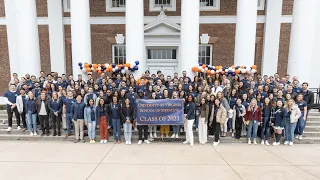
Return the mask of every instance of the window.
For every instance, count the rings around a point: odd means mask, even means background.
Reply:
[[[70,6],[71,8],[70,4],[70,0],[63,0],[63,8],[64,12],[70,12]]]
[[[212,46],[210,45],[200,45],[199,48],[199,63],[202,63],[210,65],[212,64]]]
[[[220,11],[220,0],[200,0],[200,10],[203,11]]]
[[[265,4],[265,0],[257,0],[258,2],[258,6],[257,10],[264,10]]]
[[[106,11],[109,12],[125,12],[125,10],[126,0],[106,0]]]
[[[177,59],[176,54],[176,49],[148,49],[148,59]]]
[[[176,11],[176,0],[149,0],[150,11],[161,11],[161,7],[162,8],[167,11]]]
[[[113,57],[113,63],[118,64],[125,64],[126,62],[126,46],[124,45],[113,45],[113,51],[112,49],[113,53],[112,51]]]

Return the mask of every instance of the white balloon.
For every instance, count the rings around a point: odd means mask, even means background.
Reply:
[[[82,71],[85,72],[88,70],[85,68],[83,68]]]
[[[203,70],[202,68],[201,72],[205,72],[204,68]]]
[[[128,71],[128,67],[124,67],[125,70]]]
[[[101,67],[98,67],[99,72],[101,69]]]
[[[249,73],[250,73],[250,69],[247,69],[246,72]]]
[[[247,70],[243,69],[240,71],[244,74],[247,72],[245,71]]]
[[[113,69],[118,70],[118,67],[117,66]]]
[[[242,68],[238,68],[238,70],[242,71]]]
[[[114,67],[112,70],[114,73],[116,71]]]
[[[109,67],[109,64],[105,64],[105,67]]]
[[[91,70],[94,71],[95,70],[92,66]]]
[[[125,70],[123,68],[121,71],[122,74],[125,74]]]
[[[135,63],[130,63],[130,68],[133,68],[135,65]]]
[[[214,66],[211,67],[214,69],[216,69],[216,67]]]
[[[209,69],[206,67],[205,70],[206,71]]]
[[[225,72],[229,72],[229,69],[226,69]]]
[[[202,71],[203,70],[202,66],[199,66],[199,70]]]
[[[211,74],[214,74],[215,71],[213,70],[211,70]]]
[[[232,72],[235,72],[235,69],[232,69]]]

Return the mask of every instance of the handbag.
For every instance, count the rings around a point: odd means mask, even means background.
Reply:
[[[228,112],[228,118],[233,118],[233,110],[231,108]]]

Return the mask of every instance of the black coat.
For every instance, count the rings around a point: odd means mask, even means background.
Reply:
[[[124,123],[126,122],[126,111],[127,107],[123,106],[121,109],[121,122]],[[134,113],[133,108],[131,105],[129,108],[129,113],[130,117],[129,115],[130,121],[132,124],[133,122],[134,116],[133,111]]]

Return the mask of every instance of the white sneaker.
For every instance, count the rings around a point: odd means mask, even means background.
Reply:
[[[166,138],[169,138],[168,134],[167,136],[166,134]]]
[[[268,141],[266,139],[265,144],[265,145],[269,146],[270,145]]]
[[[179,138],[179,136],[180,135],[176,134],[175,138]]]
[[[104,140],[102,140],[101,139],[100,144],[103,144],[104,142]]]
[[[213,146],[218,146],[220,142],[220,141],[216,142],[213,142]]]
[[[140,145],[142,144],[142,140],[139,140],[137,144]]]
[[[234,133],[232,133],[232,138],[234,138]]]
[[[157,134],[155,133],[154,132],[154,137],[157,138]]]
[[[190,146],[193,147],[193,143],[190,143]]]
[[[262,141],[261,139],[261,145],[264,145],[265,144],[263,139]]]
[[[284,144],[284,145],[288,145],[289,143],[289,141],[285,141]]]
[[[128,145],[128,141],[126,141],[125,144]]]
[[[17,130],[21,130],[21,127],[19,126],[18,125]]]
[[[248,139],[248,144],[251,145],[251,141],[252,140]]]
[[[171,138],[175,138],[175,134],[174,133],[171,137]]]
[[[196,132],[198,132],[198,128],[196,128]]]
[[[5,124],[5,120],[2,120],[2,124]]]
[[[105,140],[104,139],[103,144],[105,144],[109,141]]]
[[[9,132],[13,129],[10,127],[9,127],[7,128],[7,132]]]
[[[190,142],[188,141],[184,141],[183,144],[188,144]]]
[[[302,135],[299,135],[298,139],[301,140],[302,140]]]
[[[151,132],[150,134],[150,138],[153,138],[153,136]]]
[[[35,135],[33,136],[37,136],[37,133],[36,132],[32,133]]]
[[[128,141],[128,144],[131,145],[131,141]]]
[[[273,146],[277,146],[281,143],[273,142],[272,146],[273,144]]]
[[[256,138],[254,138],[253,142],[256,146],[256,143],[257,145]]]
[[[144,143],[151,144],[151,142],[147,140],[144,140]]]
[[[30,134],[30,136],[33,136],[34,135],[31,131]]]
[[[289,146],[293,146],[293,142],[291,142],[290,141]]]
[[[162,140],[164,137],[162,134],[161,136]]]
[[[295,139],[298,139],[299,135],[297,135],[296,134]]]

